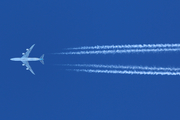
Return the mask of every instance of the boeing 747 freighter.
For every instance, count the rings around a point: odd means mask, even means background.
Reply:
[[[44,63],[43,59],[44,61],[44,54],[39,58],[29,58],[29,55],[31,51],[35,45],[36,44],[32,45],[29,49],[25,49],[28,51],[26,53],[22,53],[23,56],[20,58],[12,58],[9,60],[16,61],[21,61],[23,63],[22,66],[26,66],[26,70],[30,70],[31,73],[35,75],[35,74],[32,69],[31,66],[30,66],[28,61],[40,61],[43,65]]]

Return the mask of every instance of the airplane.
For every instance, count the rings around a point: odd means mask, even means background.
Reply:
[[[9,60],[14,61],[21,61],[23,63],[22,66],[26,66],[26,70],[29,70],[32,74],[36,75],[35,74],[32,69],[31,66],[30,66],[28,61],[40,61],[43,65],[44,63],[43,59],[44,61],[44,54],[39,58],[29,58],[29,55],[31,51],[35,45],[34,43],[29,49],[26,49],[26,53],[22,53],[23,56],[20,58],[12,58]]]

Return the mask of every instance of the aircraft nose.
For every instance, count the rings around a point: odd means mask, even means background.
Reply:
[[[9,59],[12,61],[13,59],[14,58]]]

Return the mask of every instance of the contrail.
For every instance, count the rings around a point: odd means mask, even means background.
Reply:
[[[159,48],[155,49],[134,49],[120,50],[103,50],[89,51],[81,51],[73,52],[69,52],[55,53],[56,54],[67,54],[65,55],[72,54],[82,55],[85,54],[115,54],[119,53],[117,54],[130,53],[138,53],[153,52],[173,52],[180,51],[180,48]]]
[[[90,49],[94,49],[92,50],[97,49],[123,49],[127,48],[129,49],[136,48],[140,49],[138,48],[167,48],[180,47],[180,44],[137,44],[133,45],[106,45],[98,46],[100,45],[94,46],[87,46],[72,48],[67,48],[71,50],[71,49],[76,50],[83,50],[87,49],[85,50]]]
[[[78,72],[82,72],[95,73],[99,73],[114,74],[128,74],[135,75],[133,74],[142,75],[180,75],[180,72],[165,72],[151,71],[138,71],[134,70],[134,71],[129,70],[131,71],[125,70],[100,70],[86,69],[70,69],[70,70]]]
[[[68,66],[83,67],[87,67],[98,68],[102,68],[117,69],[127,69],[136,70],[140,70],[155,71],[176,71],[176,72],[180,70],[180,68],[175,68],[171,67],[173,68],[169,67],[154,67],[140,66],[130,66],[116,65],[106,65],[92,64],[65,64],[63,65]]]

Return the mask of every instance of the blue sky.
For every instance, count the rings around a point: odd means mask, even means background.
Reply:
[[[113,120],[126,120],[133,119],[137,120],[168,119],[180,119],[179,111],[180,103],[179,76],[154,76],[142,75],[100,74],[66,71],[67,67],[55,65],[57,64],[104,64],[127,65],[157,66],[166,67],[179,67],[179,52],[155,53],[149,53],[98,55],[55,55],[51,53],[63,52],[65,48],[73,47],[102,45],[141,44],[174,43],[179,43],[180,35],[180,28],[179,1],[161,0],[142,1],[106,0],[91,1],[81,0],[53,0],[49,1],[45,0],[41,1],[34,0],[28,1],[18,0],[14,1],[10,0],[0,0],[0,51],[1,57],[0,96],[0,120],[10,120],[14,119],[23,120],[37,120],[41,119],[46,120],[52,119],[53,120],[77,120],[81,119],[90,120],[94,119]],[[20,62],[12,62],[9,58],[16,57],[21,57],[22,53],[33,44],[36,44],[30,56],[39,57],[45,53],[45,66],[38,62],[29,62],[36,75],[35,76],[25,69]]]

